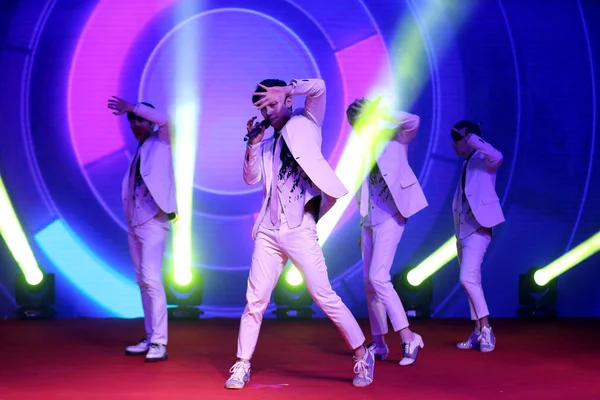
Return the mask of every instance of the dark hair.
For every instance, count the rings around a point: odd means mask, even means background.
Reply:
[[[454,141],[460,140],[464,136],[471,133],[476,135],[482,138],[482,133],[480,128],[481,122],[475,123],[467,120],[463,120],[456,123],[452,128],[450,133]],[[456,130],[463,133],[462,137]]]
[[[284,87],[288,85],[285,81],[278,79],[266,79],[262,81],[261,80],[260,84],[266,87]],[[253,95],[252,98],[252,102],[253,104],[260,100],[261,96],[257,95]],[[265,92],[266,90],[261,87],[257,85],[255,92]]]
[[[128,122],[129,121],[136,119],[141,120],[147,120],[138,116],[132,112],[128,112],[127,115]],[[143,104],[154,109],[155,107],[151,104],[147,102],[140,102],[140,104]]]

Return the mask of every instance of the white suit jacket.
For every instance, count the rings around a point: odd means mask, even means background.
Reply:
[[[306,95],[304,108],[296,110],[281,131],[282,137],[296,161],[313,183],[322,193],[320,213],[321,216],[331,209],[337,199],[345,195],[348,191],[322,154],[321,148],[322,138],[322,125],[325,113],[326,103],[326,89],[325,82],[320,79],[299,79],[292,95]],[[271,137],[254,146],[248,145],[246,150],[243,168],[244,181],[250,185],[256,184],[262,180],[264,196],[261,209],[254,225],[252,236],[254,240],[266,210],[268,201],[268,194],[271,186],[273,158],[272,150],[273,138]]]
[[[137,104],[133,113],[157,124],[158,130],[145,140],[140,149],[140,173],[150,193],[160,209],[166,213],[177,213],[174,172],[170,141],[170,130],[167,116],[161,112],[157,110],[142,104]],[[128,168],[122,183],[122,196],[124,207],[126,207],[129,188],[130,167]]]
[[[394,132],[390,134],[386,129],[378,129],[376,138],[391,137],[389,141],[377,140],[377,147],[376,154],[380,154],[377,160],[377,165],[399,211],[406,219],[428,206],[428,202],[414,172],[408,163],[408,145],[415,137],[419,128],[420,120],[419,116],[400,111],[383,110],[381,118],[393,125]],[[362,184],[355,197],[358,203],[359,211],[361,204]],[[365,179],[369,179],[368,174]]]
[[[500,202],[495,189],[495,185],[498,167],[502,164],[503,154],[477,135],[471,135],[468,141],[469,145],[476,150],[476,151],[468,162],[467,167],[465,186],[465,194],[474,217],[481,226],[489,228],[493,227],[505,221]],[[460,197],[461,199],[461,183],[459,180],[456,190],[453,202],[453,208],[455,215],[455,220],[461,210]]]

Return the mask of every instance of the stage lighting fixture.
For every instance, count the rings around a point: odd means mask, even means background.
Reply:
[[[437,271],[456,257],[457,253],[456,246],[456,240],[454,236],[444,243],[441,247],[437,249],[417,266],[409,271],[407,275],[407,281],[412,286],[419,286],[423,282],[430,277]]]
[[[392,283],[400,298],[404,307],[408,317],[416,319],[430,318],[432,313],[431,306],[433,294],[432,281],[431,275],[420,281],[420,284],[412,284],[409,280],[409,273],[413,270],[407,267],[402,273],[393,275]]]
[[[531,268],[527,273],[519,275],[519,303],[521,307],[517,311],[518,315],[523,318],[549,318],[557,316],[556,304],[557,300],[557,281],[556,277],[542,285],[536,282],[535,276],[539,268]]]
[[[15,211],[1,176],[0,177],[0,209],[2,212],[0,219],[0,235],[4,240],[15,260],[25,276],[27,283],[33,286],[38,284],[43,280],[43,275],[38,265],[32,250]]]
[[[54,315],[54,311],[51,306],[55,303],[55,285],[54,274],[43,274],[41,281],[34,285],[29,283],[24,274],[18,274],[16,278],[16,284],[15,297],[17,305],[21,306],[17,311],[17,317],[20,319],[51,319]]]
[[[276,309],[274,313],[278,319],[311,319],[314,312],[311,308],[313,301],[305,286],[302,276],[296,268],[293,266],[284,271],[280,277],[274,291],[274,301],[276,305]]]
[[[553,279],[577,265],[590,257],[600,251],[600,232],[598,232],[543,268],[538,269],[534,274],[534,280],[537,285],[544,286]]]
[[[170,319],[198,319],[203,312],[197,307],[202,304],[203,296],[203,275],[196,270],[192,270],[191,275],[191,279],[187,284],[183,285],[177,283],[175,273],[171,271],[164,273],[163,278],[164,286],[166,294],[168,309],[168,315]]]

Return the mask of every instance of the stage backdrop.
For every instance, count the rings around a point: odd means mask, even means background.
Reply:
[[[189,189],[191,236],[191,266],[204,277],[202,308],[207,316],[239,317],[245,302],[245,289],[253,243],[250,232],[263,194],[260,186],[246,186],[241,178],[246,119],[259,114],[249,100],[258,80],[322,77],[327,83],[327,111],[323,131],[323,154],[338,168],[351,134],[344,115],[345,106],[356,98],[393,90],[403,108],[421,117],[421,127],[410,149],[409,158],[429,201],[430,206],[409,220],[395,259],[393,272],[415,266],[453,236],[451,204],[462,162],[452,152],[448,128],[461,118],[483,122],[484,137],[505,155],[498,173],[497,189],[507,221],[495,230],[483,268],[483,281],[492,316],[512,317],[518,307],[518,275],[533,267],[544,266],[600,230],[600,171],[598,133],[599,37],[600,3],[591,0],[531,1],[509,0],[456,1],[428,0],[98,0],[2,1],[0,32],[3,42],[0,63],[0,175],[40,268],[56,275],[56,309],[59,317],[141,316],[141,306],[128,251],[119,186],[136,146],[125,117],[115,118],[105,106],[113,94],[134,101],[148,101],[170,114],[177,138],[178,182]],[[332,285],[357,316],[366,316],[357,208],[352,202],[324,245]],[[558,278],[558,310],[562,316],[600,316],[598,254]],[[455,258],[433,276],[435,317],[468,317],[467,298],[458,283],[458,266]],[[19,269],[3,242],[0,275],[0,315],[12,315],[15,308],[14,281]],[[172,264],[173,246],[168,246],[165,264]],[[304,99],[294,98],[296,108]]]

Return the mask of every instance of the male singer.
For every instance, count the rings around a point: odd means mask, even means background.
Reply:
[[[368,311],[373,341],[371,348],[376,356],[385,359],[390,352],[383,336],[388,332],[387,316],[389,316],[394,331],[399,333],[403,355],[398,365],[407,367],[416,361],[419,349],[424,347],[422,337],[410,330],[406,313],[399,297],[393,286],[390,273],[397,248],[402,236],[408,218],[424,208],[428,205],[422,189],[408,161],[408,144],[416,137],[420,122],[419,116],[402,111],[396,111],[385,108],[377,108],[379,101],[372,102],[363,98],[352,103],[347,110],[347,120],[359,136],[368,125],[375,125],[374,140],[362,161],[365,177],[356,195],[361,216],[362,235],[361,242]]]
[[[122,197],[129,230],[128,235],[130,252],[142,298],[146,336],[138,344],[126,347],[126,355],[145,355],[146,363],[167,360],[167,306],[161,271],[166,237],[170,229],[170,220],[175,218],[177,210],[168,118],[147,102],[133,104],[114,96],[108,102],[108,108],[114,110],[113,114],[122,115],[126,113],[132,131],[139,145],[122,183]]]
[[[357,322],[330,285],[323,253],[318,242],[316,224],[319,217],[328,211],[337,199],[346,194],[347,190],[338,178],[321,153],[322,134],[321,129],[325,113],[326,101],[326,83],[320,79],[292,80],[290,84],[274,79],[266,79],[259,84],[252,98],[253,104],[260,109],[262,116],[275,128],[274,136],[264,140],[264,124],[258,135],[249,140],[244,159],[243,174],[245,182],[250,185],[263,181],[264,196],[261,209],[254,226],[252,234],[255,244],[247,287],[247,304],[241,318],[237,352],[237,360],[230,370],[231,376],[224,386],[229,389],[242,389],[250,380],[250,361],[255,349],[264,312],[270,300],[271,294],[288,259],[292,261],[302,274],[308,291],[317,304],[339,329],[349,346],[354,352],[354,386],[368,386],[373,380],[374,355],[364,346],[364,336]],[[304,108],[292,112],[292,96],[306,95]],[[259,126],[250,119],[247,125],[248,133]]]
[[[495,337],[488,319],[489,313],[481,284],[481,265],[492,236],[492,228],[505,220],[495,188],[497,170],[503,159],[502,154],[491,145],[482,139],[482,134],[479,125],[469,121],[461,121],[452,126],[451,133],[453,149],[457,155],[464,158],[461,178],[457,186],[453,202],[454,222],[457,241],[457,249],[460,268],[460,281],[467,293],[470,307],[471,318],[475,323],[475,329],[467,341],[456,344],[458,349],[477,349],[483,352],[492,352],[495,348]]]

